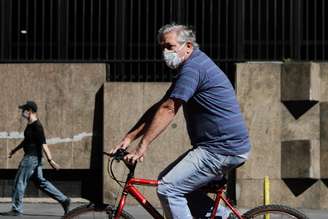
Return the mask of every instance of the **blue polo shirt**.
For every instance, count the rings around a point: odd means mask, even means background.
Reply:
[[[241,155],[250,152],[250,145],[248,133],[244,120],[240,111],[240,108],[233,88],[229,80],[219,67],[204,53],[197,48],[186,61],[179,67],[179,72],[174,79],[172,85],[166,94],[171,98],[181,99],[184,102],[183,107],[184,115],[186,120],[187,128],[191,143],[195,147],[203,147],[214,153],[229,155]]]

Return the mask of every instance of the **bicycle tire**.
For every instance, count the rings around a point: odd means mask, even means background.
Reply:
[[[86,204],[81,206],[80,206],[73,209],[63,216],[63,219],[76,219],[83,218],[87,219],[92,218],[105,218],[112,219],[115,211],[115,207],[112,205],[104,205],[98,206],[94,204]],[[134,217],[125,211],[123,211],[121,217],[119,218],[126,219],[134,219]]]
[[[243,214],[242,217],[246,219],[259,218],[263,218],[264,215],[268,213],[275,215],[276,214],[281,214],[289,217],[286,218],[306,219],[309,219],[305,214],[293,208],[287,206],[281,205],[266,205],[264,206],[260,206],[250,210]],[[270,217],[273,218],[275,217]]]

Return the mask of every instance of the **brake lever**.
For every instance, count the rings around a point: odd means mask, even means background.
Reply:
[[[124,149],[118,149],[113,157],[115,157],[113,158],[117,161],[123,160],[124,157],[128,154],[130,154]]]

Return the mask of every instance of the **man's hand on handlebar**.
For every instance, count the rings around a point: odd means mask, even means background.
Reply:
[[[138,145],[137,148],[132,151],[128,154],[124,156],[124,161],[132,165],[136,163],[137,161],[142,162],[144,158],[144,154],[145,154],[147,148],[146,146]]]
[[[125,137],[120,143],[115,146],[114,147],[113,149],[109,151],[110,156],[114,156],[117,151],[117,150],[122,149],[126,150],[131,142],[131,140],[129,138]]]
[[[146,150],[146,149],[145,145],[144,147],[138,146],[136,149],[131,152],[127,152],[126,149],[124,149],[120,148],[115,151],[115,153],[111,154],[104,152],[103,153],[109,156],[113,157],[113,159],[118,160],[118,161],[123,160],[126,164],[133,165],[138,161],[142,162],[144,157],[144,154]]]

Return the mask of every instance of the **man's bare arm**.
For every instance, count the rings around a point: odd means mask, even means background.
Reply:
[[[113,155],[120,148],[126,149],[130,143],[137,139],[144,134],[153,118],[157,110],[163,101],[165,97],[163,97],[160,101],[150,107],[141,117],[138,121],[133,127],[124,137],[119,144],[116,145],[109,153]]]
[[[137,159],[142,160],[144,154],[147,149],[149,144],[154,140],[163,132],[173,119],[177,113],[179,109],[183,102],[177,99],[173,99],[169,98],[161,104],[150,123],[148,128],[146,129],[143,137],[138,145],[137,149],[129,154],[125,157],[125,160],[131,163],[134,163]]]
[[[53,160],[52,156],[47,144],[43,144],[42,147],[47,159],[49,163],[52,167],[53,168],[57,170],[59,170],[60,166]]]
[[[11,158],[16,152],[22,148],[23,148],[24,142],[25,144],[25,138],[22,142],[9,152],[9,153],[8,157]]]
[[[161,101],[160,101],[150,107],[143,115],[128,133],[127,135],[132,141],[139,138],[140,136],[144,135],[144,134],[147,129],[157,110],[161,104]]]

